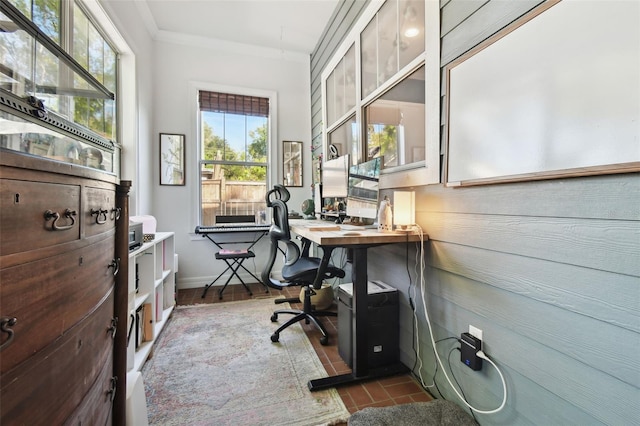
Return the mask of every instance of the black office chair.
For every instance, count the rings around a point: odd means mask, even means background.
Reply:
[[[271,317],[271,321],[276,322],[279,314],[288,314],[294,316],[276,330],[271,337],[272,342],[278,342],[280,333],[289,326],[303,320],[307,323],[313,323],[322,334],[319,342],[325,346],[328,342],[328,333],[317,317],[326,316],[336,316],[335,312],[328,311],[314,310],[311,301],[311,296],[316,293],[312,287],[321,263],[321,258],[307,256],[309,243],[304,242],[302,256],[298,244],[291,240],[288,218],[288,210],[286,202],[289,198],[289,192],[281,185],[276,185],[266,194],[266,205],[272,209],[273,222],[269,232],[271,243],[269,256],[261,275],[264,285],[281,290],[291,285],[304,286],[303,310],[289,309],[276,310]],[[282,276],[285,282],[271,278],[271,273],[278,251],[284,253],[284,264],[282,268]],[[327,279],[345,276],[345,272],[341,269],[332,265],[328,265],[322,279]],[[282,251],[279,243],[284,243],[287,247]]]

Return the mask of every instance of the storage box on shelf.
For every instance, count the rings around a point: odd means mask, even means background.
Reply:
[[[156,340],[171,314],[175,305],[175,255],[174,232],[156,232],[153,240],[143,244],[129,253],[129,330],[127,352],[127,365],[128,371],[139,371],[149,356]]]

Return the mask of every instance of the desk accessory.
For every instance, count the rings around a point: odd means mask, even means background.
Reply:
[[[415,191],[394,191],[394,212],[393,223],[394,221],[396,231],[406,232],[411,230],[411,228],[415,223]]]
[[[378,216],[378,230],[381,232],[389,232],[393,231],[393,215],[391,203],[388,196],[385,196],[380,205]]]
[[[315,204],[313,199],[308,199],[304,201],[303,202],[301,206],[302,213],[305,215],[305,219],[316,219],[315,214]]]

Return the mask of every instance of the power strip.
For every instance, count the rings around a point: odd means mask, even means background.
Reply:
[[[482,341],[469,333],[466,332],[461,334],[461,362],[471,368],[472,370],[477,371],[481,370],[482,366],[482,359],[477,355],[478,351],[482,350]]]

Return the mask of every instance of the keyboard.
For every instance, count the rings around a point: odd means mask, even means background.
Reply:
[[[342,230],[353,230],[357,231],[358,230],[372,229],[376,229],[379,227],[375,224],[359,225],[343,224],[339,225]]]
[[[339,226],[341,230],[360,230],[364,229],[364,226],[353,225],[347,224],[340,224]]]
[[[194,229],[196,234],[218,233],[241,232],[264,232],[270,229],[270,224],[253,224],[231,223],[222,224],[213,226],[198,226]]]

